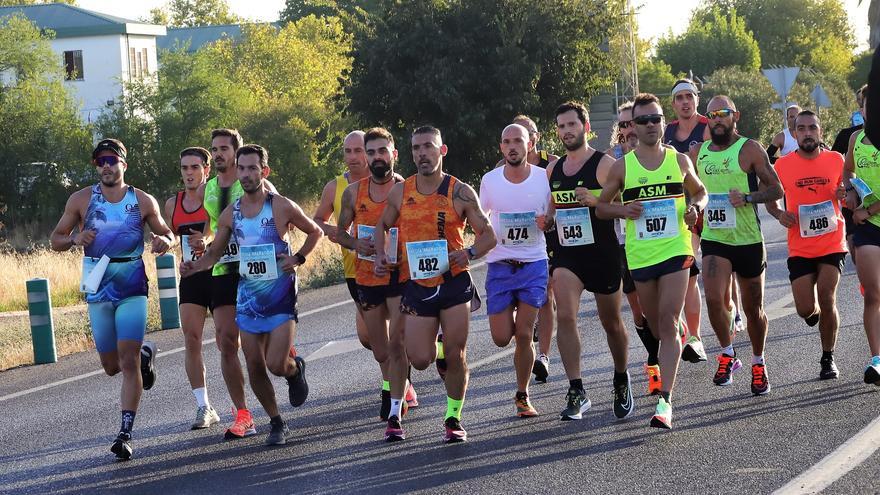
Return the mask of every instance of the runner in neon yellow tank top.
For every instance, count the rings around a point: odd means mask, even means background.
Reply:
[[[880,150],[869,140],[864,131],[860,131],[851,137],[844,167],[844,178],[848,191],[847,204],[852,206],[861,205],[853,211],[854,230],[853,241],[856,252],[858,277],[864,289],[864,324],[871,355],[871,361],[865,370],[864,382],[880,385],[880,199]],[[856,177],[873,192],[866,194],[863,186],[861,194],[854,187],[854,181]],[[863,91],[865,119],[867,119],[869,91],[867,85]]]
[[[779,200],[783,193],[778,177],[770,165],[768,156],[759,143],[739,135],[736,131],[736,122],[740,119],[734,103],[729,97],[719,95],[710,100],[707,109],[711,142],[705,142],[692,154],[696,159],[696,169],[707,190],[709,201],[704,215],[701,246],[703,261],[702,272],[709,318],[723,351],[718,356],[718,369],[713,380],[716,385],[729,385],[732,381],[732,373],[741,366],[733,347],[735,307],[730,302],[731,273],[735,273],[738,279],[753,353],[752,366],[752,392],[757,395],[767,394],[770,388],[763,357],[767,331],[767,320],[763,310],[764,270],[766,266],[766,256],[755,204]],[[758,179],[764,187],[758,191]]]
[[[604,185],[596,210],[599,219],[626,218],[626,249],[628,263],[651,330],[661,342],[659,353],[661,389],[657,407],[650,423],[652,427],[671,428],[672,418],[671,395],[681,354],[681,343],[678,330],[688,282],[690,266],[695,262],[688,227],[695,224],[699,213],[707,204],[706,191],[687,156],[665,147],[660,143],[664,128],[663,110],[656,96],[649,94],[639,94],[634,101],[633,116],[639,141],[636,149],[614,163]],[[691,205],[685,201],[685,191],[689,194]],[[622,195],[623,203],[612,203]]]

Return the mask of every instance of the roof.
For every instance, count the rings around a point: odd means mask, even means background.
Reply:
[[[226,25],[213,25],[189,27],[168,28],[165,36],[157,37],[156,43],[158,50],[166,49],[173,50],[177,47],[188,43],[187,52],[193,52],[206,45],[215,42],[219,40],[228,38],[234,41],[241,38],[242,28],[242,24],[228,24]],[[269,23],[276,28],[280,28],[280,22]]]
[[[119,34],[163,36],[167,33],[165,27],[99,13],[66,4],[43,4],[0,7],[0,18],[20,13],[33,22],[42,30],[53,30],[56,38],[64,38]]]

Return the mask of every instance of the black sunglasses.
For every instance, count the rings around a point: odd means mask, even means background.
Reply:
[[[98,167],[103,167],[107,165],[111,166],[115,166],[122,161],[119,156],[103,156],[95,159],[95,165]]]
[[[655,124],[659,124],[663,119],[663,115],[657,114],[649,114],[647,115],[643,115],[633,118],[633,122],[637,125],[646,125],[649,123]]]
[[[621,129],[625,129],[630,127],[634,124],[633,123],[630,119],[629,121],[618,121],[618,128]]]

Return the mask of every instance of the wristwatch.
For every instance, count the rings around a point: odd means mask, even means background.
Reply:
[[[299,251],[292,256],[297,260],[298,265],[302,265],[306,262],[306,257],[302,254]]]
[[[752,198],[751,194],[746,194],[744,197],[744,202],[748,204],[748,203],[752,203]]]
[[[466,248],[469,260],[473,260],[477,258],[477,255],[473,247],[473,246]]]

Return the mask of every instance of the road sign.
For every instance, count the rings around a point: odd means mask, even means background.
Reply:
[[[782,67],[778,68],[764,69],[761,71],[769,81],[780,97],[784,100],[794,83],[797,76],[799,74],[800,68],[796,67]]]
[[[815,102],[818,107],[831,108],[831,102],[829,97],[820,84],[816,84],[816,85],[811,93],[811,97]]]

